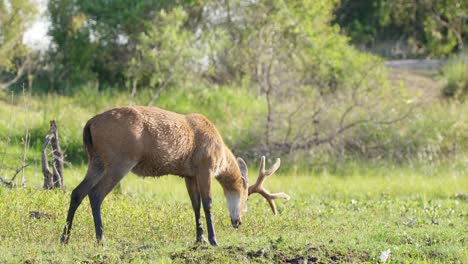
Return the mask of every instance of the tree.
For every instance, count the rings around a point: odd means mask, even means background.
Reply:
[[[464,44],[468,38],[468,2],[460,0],[431,0],[411,1],[401,0],[389,1],[381,0],[377,1],[369,0],[344,0],[339,7],[335,10],[336,16],[335,20],[352,39],[356,43],[371,46],[377,42],[396,41],[404,43],[407,47],[408,51],[416,55],[445,56],[451,53],[460,51],[464,48]]]
[[[101,86],[111,85],[123,87],[126,81],[126,73],[130,60],[135,57],[136,47],[140,41],[139,36],[149,30],[150,23],[162,8],[171,8],[180,4],[190,5],[191,1],[156,1],[148,0],[128,1],[122,0],[100,1],[88,0],[84,1],[62,0],[49,0],[48,7],[51,19],[51,27],[49,31],[55,46],[50,55],[57,61],[56,70],[60,72],[59,79],[71,86],[75,83],[95,81]]]
[[[19,80],[24,73],[30,61],[26,58],[29,50],[22,43],[24,32],[33,20],[37,11],[31,0],[2,0],[0,3],[0,90],[4,89]]]
[[[174,84],[183,85],[190,75],[190,61],[196,61],[196,50],[194,34],[184,27],[188,17],[187,13],[182,8],[176,8],[168,13],[162,9],[154,19],[152,23],[148,28],[147,32],[141,33],[138,39],[139,43],[136,47],[135,57],[131,59],[127,73],[128,81],[132,91],[130,96],[134,97],[139,87],[148,89],[152,95],[147,104],[152,105],[162,91]]]
[[[389,85],[381,59],[358,51],[349,45],[346,37],[339,34],[339,29],[330,25],[333,17],[332,12],[336,2],[332,1],[322,1],[314,2],[297,0],[299,1],[259,1],[246,3],[245,1],[226,1],[216,7],[216,14],[220,14],[205,27],[224,29],[229,39],[228,44],[212,59],[214,65],[213,80],[223,82],[238,82],[244,79],[250,80],[252,89],[265,99],[266,108],[264,120],[258,123],[263,125],[264,136],[259,149],[263,152],[289,153],[304,151],[309,152],[319,145],[333,145],[338,148],[347,132],[363,124],[390,124],[404,118],[410,111],[397,91]],[[402,111],[397,113],[388,110],[396,105],[381,103],[390,97],[394,98]]]
[[[209,87],[225,85],[234,88],[247,84],[253,93],[264,99],[266,109],[257,129],[263,136],[257,147],[262,152],[291,153],[297,151],[310,151],[319,145],[331,144],[338,146],[347,132],[363,124],[390,124],[404,118],[408,112],[398,91],[389,86],[381,59],[358,51],[349,45],[346,37],[339,34],[339,28],[330,25],[333,17],[332,12],[336,2],[328,1],[311,2],[306,0],[290,1],[261,1],[251,2],[231,0],[231,1],[207,1],[194,23],[193,17],[189,16],[187,9],[182,7],[160,12],[153,21],[147,32],[141,34],[137,46],[138,56],[134,58],[127,74],[134,91],[143,87],[152,91],[153,98],[158,96],[161,90],[171,86],[180,89],[188,89],[188,79]],[[380,103],[389,97],[395,98],[403,112],[394,113],[388,109],[397,106]]]

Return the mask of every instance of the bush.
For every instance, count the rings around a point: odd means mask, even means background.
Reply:
[[[458,99],[463,100],[466,96],[468,92],[468,61],[462,58],[458,57],[448,62],[442,69],[442,77],[444,81],[444,85],[441,92],[444,96]]]
[[[389,49],[381,50],[391,56],[409,56],[413,57],[428,56],[444,57],[456,51],[462,50],[467,38],[468,28],[466,24],[467,14],[467,1],[441,1],[437,0],[415,1],[396,0],[392,1],[382,0],[356,0],[352,1],[342,1],[335,9],[335,21],[351,39],[355,43],[369,47],[373,50],[384,44],[392,43],[394,51],[388,54]]]

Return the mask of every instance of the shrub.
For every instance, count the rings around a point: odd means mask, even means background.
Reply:
[[[466,96],[468,92],[468,61],[460,57],[458,57],[451,60],[443,67],[442,72],[442,77],[444,81],[444,85],[441,92],[444,96],[458,99],[463,100]]]

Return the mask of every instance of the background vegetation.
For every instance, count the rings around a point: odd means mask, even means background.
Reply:
[[[378,0],[363,0],[357,1],[343,0],[336,10],[336,16],[335,20],[350,37],[354,43],[370,48],[388,57],[398,58],[417,57],[443,57],[463,50],[468,39],[468,5],[466,1],[452,0],[438,0],[408,1],[398,0],[394,1]]]
[[[159,106],[184,113],[200,111],[220,126],[228,144],[239,154],[248,157],[258,157],[260,153],[285,156],[295,163],[307,167],[315,167],[319,164],[333,164],[342,159],[386,160],[393,162],[427,162],[426,152],[439,159],[450,158],[464,152],[466,133],[460,129],[460,114],[467,110],[463,103],[432,102],[428,105],[423,105],[424,97],[409,93],[401,84],[392,82],[381,58],[356,49],[340,31],[339,25],[352,36],[361,32],[352,25],[363,23],[379,34],[390,36],[387,31],[405,35],[406,24],[414,24],[409,20],[399,27],[394,20],[401,13],[411,15],[410,9],[432,21],[436,14],[453,22],[454,27],[440,26],[446,37],[454,36],[459,45],[439,54],[443,55],[462,49],[466,27],[458,25],[467,18],[464,3],[453,1],[433,3],[429,1],[413,4],[378,2],[370,4],[365,1],[321,1],[317,3],[309,1],[260,1],[253,3],[238,0],[234,1],[113,1],[109,2],[52,0],[48,2],[47,14],[51,22],[49,32],[52,42],[48,50],[39,54],[27,50],[20,40],[21,33],[34,17],[34,4],[26,2],[2,2],[4,13],[11,16],[19,12],[17,30],[2,33],[2,49],[8,52],[0,76],[15,95],[13,100],[8,99],[9,92],[3,88],[5,101],[15,104],[21,92],[31,95],[29,105],[52,98],[61,98],[87,110],[91,115],[117,105],[138,104]],[[442,70],[446,85],[441,94],[463,100],[466,89],[464,56],[460,56]],[[61,103],[53,102],[55,112],[48,111],[39,126],[31,127],[31,146],[39,150],[42,139],[35,137],[46,131],[49,118],[59,114],[68,120]],[[66,143],[70,162],[81,162],[79,133],[75,132]],[[87,116],[63,128],[70,131],[79,131]],[[51,107],[37,104],[31,108],[37,111]],[[24,136],[24,131],[12,130],[18,139]],[[10,30],[6,18],[1,28]],[[432,44],[421,42],[429,51]],[[413,33],[424,33],[415,26]],[[391,21],[384,25],[374,21]]]
[[[0,189],[0,215],[10,223],[0,229],[1,246],[8,252],[21,241],[22,251],[3,256],[8,261],[145,261],[156,255],[166,261],[226,260],[283,261],[307,257],[333,261],[377,261],[384,250],[391,249],[394,261],[412,260],[465,262],[467,258],[462,245],[467,239],[463,232],[466,206],[468,146],[467,63],[464,48],[467,37],[467,7],[465,1],[242,1],[183,1],[90,1],[48,0],[46,16],[50,19],[48,34],[53,41],[45,51],[32,50],[22,43],[23,34],[38,15],[33,1],[0,0],[0,180],[28,188]],[[89,247],[92,234],[88,206],[77,221],[76,244],[60,249],[56,243],[64,217],[70,191],[82,177],[86,160],[81,141],[82,126],[93,115],[116,106],[137,104],[155,106],[182,113],[199,112],[211,119],[236,155],[244,157],[253,168],[261,155],[283,159],[280,177],[271,181],[272,188],[283,189],[296,198],[283,206],[284,215],[270,219],[263,201],[255,199],[245,231],[230,233],[224,210],[218,209],[217,229],[226,243],[221,251],[204,248],[200,251],[187,249],[192,237],[180,236],[174,227],[190,226],[191,214],[183,185],[178,179],[148,180],[125,180],[118,195],[111,196],[103,216],[116,221],[105,221],[111,243],[107,248]],[[39,158],[51,119],[57,119],[62,147],[65,153],[65,193],[37,191],[42,181]],[[386,58],[451,58],[437,69],[409,70],[384,67]],[[39,219],[27,215],[30,211],[44,213],[47,217]],[[133,227],[119,232],[119,227],[128,223],[132,219]],[[222,201],[219,190],[215,190],[217,201]],[[257,238],[250,235],[260,232],[265,236]],[[148,214],[146,207],[156,209]]]

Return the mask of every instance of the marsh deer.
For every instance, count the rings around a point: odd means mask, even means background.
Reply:
[[[273,199],[280,198],[290,199],[285,193],[270,194],[262,185],[265,177],[274,173],[280,166],[279,158],[269,170],[265,170],[265,157],[261,158],[259,176],[255,184],[248,186],[247,165],[241,158],[236,158],[225,144],[215,126],[204,116],[197,114],[183,115],[153,107],[135,107],[116,108],[95,116],[88,121],[83,130],[83,140],[88,156],[88,168],[85,178],[72,192],[66,223],[61,239],[64,244],[68,242],[75,212],[86,195],[89,197],[93,216],[97,241],[101,241],[103,230],[101,218],[101,205],[106,196],[129,171],[141,176],[160,176],[170,174],[184,177],[186,185],[195,215],[196,231],[196,240],[200,242],[204,241],[202,225],[200,221],[200,209],[203,204],[206,221],[209,241],[211,245],[217,245],[211,214],[212,199],[211,192],[212,178],[217,179],[223,188],[233,228],[238,228],[241,223],[242,213],[246,207],[247,196],[258,192],[268,201],[275,215],[277,211]]]

